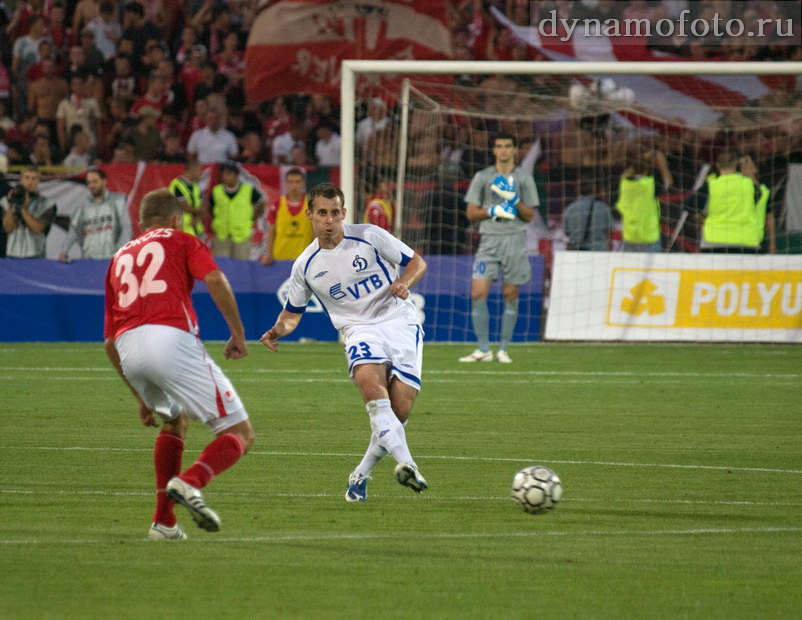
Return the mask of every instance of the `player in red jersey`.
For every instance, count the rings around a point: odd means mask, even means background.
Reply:
[[[246,411],[231,383],[207,353],[198,336],[197,318],[190,295],[195,280],[203,280],[228,325],[231,335],[223,351],[227,359],[240,359],[248,353],[237,303],[227,279],[204,244],[195,237],[182,232],[182,209],[177,199],[167,190],[157,190],[145,195],[140,208],[140,228],[145,232],[118,250],[107,271],[104,339],[109,358],[138,401],[140,421],[146,426],[157,426],[157,417],[162,420],[162,429],[155,442],[156,511],[147,537],[152,540],[182,540],[187,536],[176,522],[173,503],[178,502],[187,508],[198,526],[208,531],[219,531],[220,519],[204,502],[200,491],[211,479],[236,463],[252,446],[254,433]],[[188,417],[204,422],[216,436],[191,467],[180,473]]]

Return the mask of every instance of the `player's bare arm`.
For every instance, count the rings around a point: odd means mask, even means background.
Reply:
[[[427,270],[427,265],[424,259],[416,252],[410,261],[406,266],[404,271],[398,279],[392,284],[391,289],[394,296],[404,300],[408,298],[410,290],[424,275]]]
[[[119,354],[115,346],[114,338],[106,338],[104,341],[104,346],[108,357],[122,379],[137,400],[138,406],[138,415],[143,425],[148,426],[158,426],[152,412],[147,406],[124,375],[120,362]]]
[[[260,340],[267,348],[274,352],[278,351],[278,346],[277,341],[281,338],[293,332],[297,327],[303,315],[299,313],[290,312],[286,310],[282,310],[277,319],[273,327],[263,334]]]
[[[243,326],[234,295],[227,278],[221,270],[215,270],[207,274],[204,279],[213,300],[226,321],[231,335],[224,349],[224,354],[227,359],[240,359],[248,355]]]
[[[518,213],[518,217],[525,222],[529,222],[533,219],[535,211],[534,207],[527,205],[522,202],[518,202],[517,205]]]

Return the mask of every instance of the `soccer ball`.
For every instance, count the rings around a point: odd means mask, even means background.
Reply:
[[[550,511],[560,500],[562,496],[562,483],[556,473],[547,467],[537,465],[527,467],[516,473],[512,483],[512,495],[517,504],[526,512],[532,514],[538,514]]]

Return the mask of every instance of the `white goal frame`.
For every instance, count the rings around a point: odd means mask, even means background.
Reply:
[[[354,180],[355,176],[355,115],[357,78],[361,75],[394,74],[410,75],[461,74],[585,75],[592,74],[611,75],[632,74],[657,75],[802,75],[802,62],[629,62],[533,61],[515,62],[493,61],[342,60],[341,67],[341,158],[340,182],[347,206],[347,222],[353,224],[356,212]],[[398,187],[396,221],[400,220],[403,203],[403,188]],[[408,99],[402,100],[402,123],[407,117]],[[405,148],[404,140],[399,140],[399,148]]]

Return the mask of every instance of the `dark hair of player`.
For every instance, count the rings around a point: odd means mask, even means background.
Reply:
[[[332,183],[325,182],[314,186],[309,192],[307,197],[309,210],[314,212],[314,199],[319,196],[324,198],[333,199],[339,198],[342,206],[344,206],[344,195],[341,189]]]
[[[500,140],[508,140],[512,141],[512,145],[517,148],[518,142],[516,137],[509,133],[502,132],[495,135],[494,138],[493,144]]]

